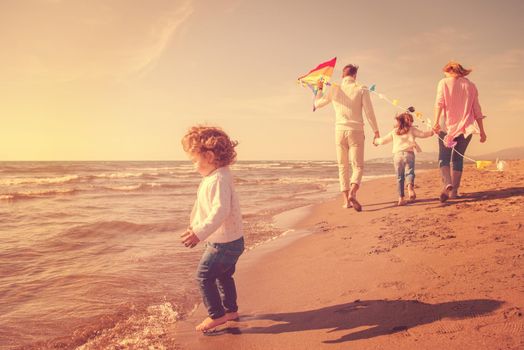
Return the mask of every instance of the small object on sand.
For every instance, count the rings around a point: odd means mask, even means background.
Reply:
[[[484,161],[478,160],[477,162],[476,160],[476,165],[477,169],[484,169],[489,166],[494,162],[490,161]]]
[[[497,170],[502,172],[503,171],[506,169],[507,165],[507,163],[506,162],[502,160],[498,160],[496,164]]]

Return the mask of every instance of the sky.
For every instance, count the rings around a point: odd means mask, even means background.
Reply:
[[[357,80],[367,85],[376,84],[378,91],[432,118],[437,83],[443,76],[441,69],[452,58],[473,69],[470,78],[478,87],[488,140],[482,145],[475,136],[467,152],[471,155],[490,153],[501,149],[524,146],[522,135],[524,124],[524,23],[520,18],[524,12],[524,2],[519,0],[451,1],[363,1],[207,0],[0,0],[0,160],[187,160],[179,141],[189,127],[198,124],[221,126],[237,141],[238,160],[335,160],[334,131],[334,112],[331,106],[312,112],[312,92],[296,84],[297,78],[324,61],[338,57],[332,81],[340,81],[342,67],[350,62],[360,66]],[[391,130],[396,109],[385,101],[372,97],[381,133],[385,134]],[[366,126],[366,159],[391,156],[391,146],[373,147],[370,127]],[[424,152],[436,152],[438,142],[434,138],[420,141]]]

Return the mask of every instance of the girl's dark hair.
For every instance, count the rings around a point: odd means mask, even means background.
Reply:
[[[395,126],[397,135],[402,135],[408,133],[412,125],[414,120],[412,115],[408,112],[404,112],[396,116],[395,118],[397,122]]]

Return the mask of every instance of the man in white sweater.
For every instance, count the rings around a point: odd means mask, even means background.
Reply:
[[[359,84],[356,80],[358,66],[350,64],[343,68],[342,81],[340,85],[333,84],[327,93],[323,95],[323,81],[318,82],[318,91],[314,104],[316,108],[320,108],[331,102],[335,110],[336,120],[336,144],[340,186],[343,197],[343,208],[353,207],[356,211],[361,211],[362,208],[356,197],[363,176],[364,160],[364,142],[365,138],[364,131],[363,110],[374,133],[374,138],[380,137],[379,131],[370,97],[369,90],[366,86]],[[349,173],[349,159],[351,159],[352,174],[350,180]]]

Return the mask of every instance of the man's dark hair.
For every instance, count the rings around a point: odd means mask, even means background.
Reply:
[[[344,67],[344,70],[348,69],[349,70],[348,73],[350,76],[356,76],[359,66],[353,64],[349,64]]]

